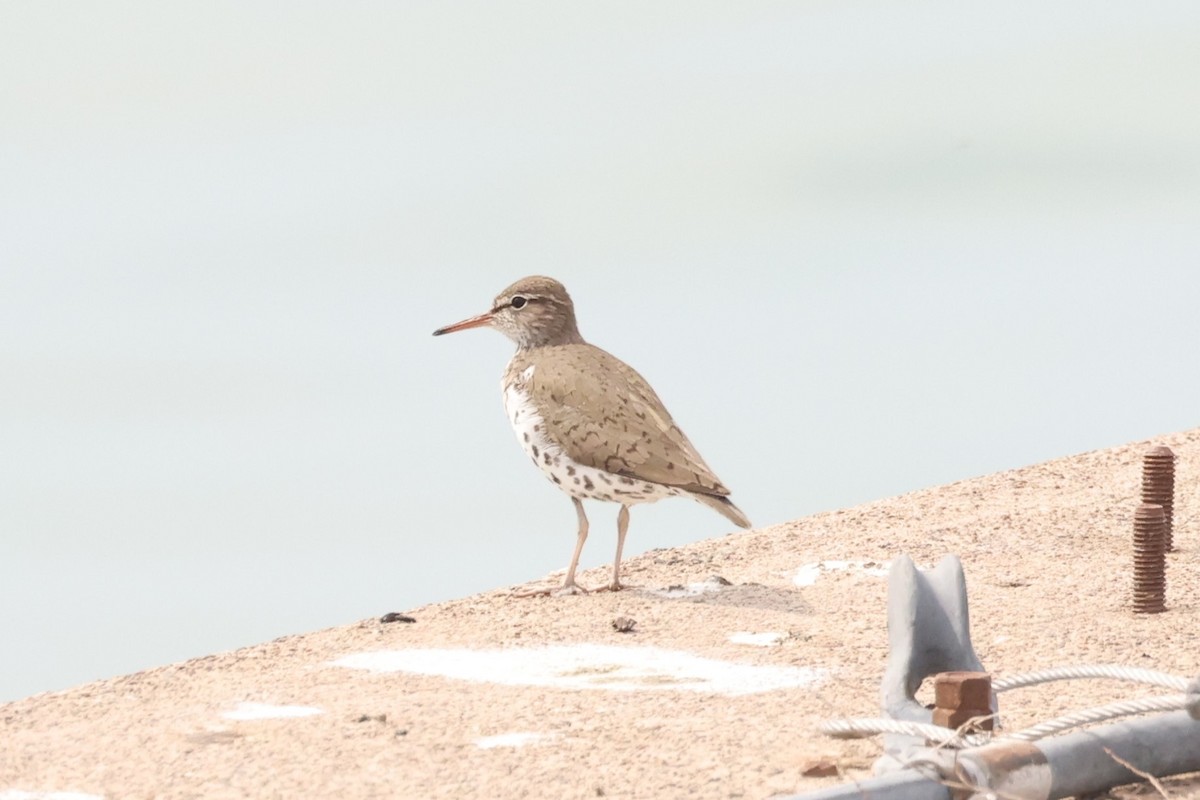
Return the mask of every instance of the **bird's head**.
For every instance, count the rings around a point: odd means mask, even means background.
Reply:
[[[530,276],[517,281],[505,289],[495,298],[491,310],[434,331],[435,336],[476,327],[489,326],[503,333],[516,343],[519,349],[528,349],[542,346],[583,342],[577,328],[572,300],[563,285],[552,278],[540,276]]]

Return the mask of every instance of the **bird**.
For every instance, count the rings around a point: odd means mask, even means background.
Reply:
[[[729,499],[730,492],[717,477],[673,419],[649,383],[629,365],[604,350],[585,341],[578,329],[573,301],[562,283],[547,276],[529,276],[516,281],[496,296],[489,311],[435,330],[433,336],[488,326],[506,335],[517,346],[500,382],[505,412],[525,453],[553,483],[572,499],[579,521],[576,542],[563,584],[554,594],[587,593],[576,582],[576,570],[590,528],[582,500],[589,499],[619,503],[616,552],[609,591],[621,591],[621,562],[631,506],[671,497],[688,497],[714,509],[740,528],[752,527],[746,515]]]

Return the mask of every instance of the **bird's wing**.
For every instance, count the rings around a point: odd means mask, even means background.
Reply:
[[[730,493],[710,469],[664,407],[655,392],[637,372],[607,352],[585,343],[539,349],[536,367],[529,376],[525,387],[542,413],[548,436],[561,445],[566,455],[577,462],[615,474],[710,495],[724,496]]]

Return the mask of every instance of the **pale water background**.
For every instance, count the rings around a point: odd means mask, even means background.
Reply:
[[[584,334],[643,371],[756,525],[1200,425],[1200,4],[869,2],[731,3],[73,3],[11,0],[0,7],[0,700],[536,578],[567,563],[575,530],[571,504],[530,467],[504,421],[497,382],[512,347],[493,331],[432,339],[432,329],[486,309],[494,293],[525,273],[554,274],[574,293]],[[726,534],[727,521],[699,505],[676,500],[634,510],[629,553]],[[615,508],[595,508],[585,567],[610,561]],[[856,558],[828,542],[827,558]]]

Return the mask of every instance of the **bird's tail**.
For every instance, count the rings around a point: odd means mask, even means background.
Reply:
[[[751,523],[743,512],[726,497],[722,496],[699,493],[692,493],[692,497],[699,502],[712,508],[735,524],[742,528],[748,529],[752,527]]]

